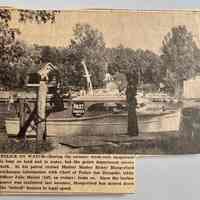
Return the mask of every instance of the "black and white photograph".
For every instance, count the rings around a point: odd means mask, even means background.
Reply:
[[[173,154],[191,154],[200,153],[200,37],[199,28],[200,12],[180,11],[135,11],[113,10],[74,10],[70,11],[54,10],[36,10],[10,9],[6,7],[0,10],[0,142],[0,153],[21,154],[64,154],[68,153],[77,154],[145,154],[150,155]]]

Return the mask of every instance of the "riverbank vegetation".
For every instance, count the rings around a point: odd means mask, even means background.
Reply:
[[[133,49],[126,47],[122,44],[117,47],[107,48],[104,38],[103,33],[95,28],[88,24],[75,24],[73,30],[73,35],[68,45],[67,42],[64,48],[59,48],[48,46],[41,46],[37,44],[31,46],[26,44],[22,41],[19,41],[17,35],[20,34],[19,29],[13,29],[9,23],[12,18],[12,10],[6,9],[0,11],[0,67],[0,85],[9,89],[25,87],[26,81],[26,77],[29,72],[37,69],[44,63],[50,62],[58,67],[62,75],[61,77],[64,87],[70,86],[77,89],[87,85],[84,76],[84,71],[80,61],[84,60],[90,72],[93,85],[96,89],[102,87],[106,71],[113,75],[117,73],[127,74],[133,71],[137,73],[138,77],[138,87],[159,89],[161,86],[173,94],[180,95],[183,83],[183,80],[190,78],[200,72],[200,50],[195,41],[192,33],[183,24],[172,28],[165,36],[160,46],[160,50],[159,54],[147,49]],[[38,11],[18,10],[18,20],[22,23],[28,23],[34,21],[37,23],[45,23],[49,22],[54,23],[60,11]]]

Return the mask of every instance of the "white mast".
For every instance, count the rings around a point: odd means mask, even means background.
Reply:
[[[87,85],[88,93],[92,95],[93,95],[93,88],[92,83],[90,77],[92,75],[90,75],[84,60],[80,63],[83,65],[85,73],[84,77],[86,77]]]

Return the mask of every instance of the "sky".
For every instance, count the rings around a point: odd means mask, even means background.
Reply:
[[[89,16],[85,11],[81,14],[74,11],[73,12],[59,16],[56,24],[48,26],[20,25],[16,23],[14,26],[20,26],[21,33],[20,38],[30,43],[35,43],[43,45],[60,46],[66,46],[69,42],[73,35],[72,29],[76,23],[88,23],[103,33],[105,41],[108,47],[115,47],[122,44],[126,47],[129,47],[135,49],[139,48],[151,50],[159,54],[164,36],[170,31],[173,26],[186,25],[189,31],[191,31],[198,46],[200,46],[200,13],[191,15],[191,13],[185,15],[184,12],[178,14],[172,13],[163,14],[155,13],[145,13],[144,17],[140,13],[134,14],[123,14],[123,12],[112,14],[112,18],[107,10],[102,14],[99,13],[94,15],[91,11]],[[71,10],[91,8],[121,9],[138,10],[156,10],[187,9],[197,10],[200,6],[200,1],[190,0],[113,0],[46,0],[0,0],[0,6],[9,6],[18,8],[41,9],[54,9]]]
[[[23,8],[44,9],[44,8],[51,9],[67,9],[88,8],[111,8],[132,9],[149,9],[147,10],[156,9],[193,9],[200,8],[200,1],[198,0],[99,0],[66,0],[0,0],[0,5],[8,6],[13,6]]]

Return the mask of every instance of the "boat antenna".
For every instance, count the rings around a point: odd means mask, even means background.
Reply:
[[[85,74],[84,77],[86,77],[87,85],[88,93],[92,95],[93,95],[93,88],[90,76],[91,76],[89,73],[88,69],[84,60],[82,60],[81,63],[83,65]]]

